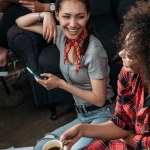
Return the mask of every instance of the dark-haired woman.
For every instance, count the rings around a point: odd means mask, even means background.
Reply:
[[[42,74],[42,76],[47,78],[47,80],[40,80],[36,78],[37,82],[39,83],[49,90],[55,88],[60,88],[72,93],[75,101],[75,106],[77,113],[78,117],[70,123],[56,130],[49,134],[47,134],[45,138],[40,141],[34,149],[41,149],[42,145],[46,142],[51,139],[51,134],[59,136],[65,131],[74,125],[83,123],[94,124],[98,124],[106,121],[110,119],[114,110],[114,105],[112,97],[114,96],[113,90],[109,84],[109,69],[107,57],[106,52],[103,47],[100,41],[90,33],[87,22],[89,21],[90,15],[90,8],[88,0],[56,0],[56,10],[55,15],[60,24],[57,28],[57,37],[56,44],[60,52],[60,68],[66,80],[65,81],[49,73]],[[36,13],[29,14],[20,18],[15,21],[20,27],[43,34],[44,38],[48,40],[51,33],[48,25],[51,20],[48,12]],[[73,147],[72,149],[76,150],[81,148],[93,140],[90,138],[81,138]],[[43,20],[43,24],[38,23],[38,20]]]

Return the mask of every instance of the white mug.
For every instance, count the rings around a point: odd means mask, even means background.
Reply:
[[[43,146],[42,150],[49,150],[50,148],[59,147],[60,149],[61,150],[63,145],[61,141],[57,140],[52,140],[50,141],[49,141],[43,145]],[[67,150],[67,147],[65,146],[64,145],[63,150]]]

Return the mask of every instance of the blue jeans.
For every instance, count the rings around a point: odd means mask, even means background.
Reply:
[[[50,140],[55,139],[59,139],[60,135],[66,131],[68,129],[75,125],[84,123],[87,124],[97,124],[105,122],[109,120],[114,112],[115,106],[115,104],[112,104],[108,105],[99,109],[90,112],[84,113],[78,113],[78,118],[67,124],[57,129],[52,132],[47,134],[44,138],[38,141],[34,148],[34,150],[42,150],[43,145]],[[78,150],[92,142],[94,140],[91,138],[87,138],[83,137],[77,143],[76,142],[72,148],[72,150]],[[50,135],[54,135],[54,137],[49,137]]]

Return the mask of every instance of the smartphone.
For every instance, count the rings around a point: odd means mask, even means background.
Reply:
[[[32,70],[28,67],[26,67],[27,71],[34,76],[41,80],[43,80],[45,79],[41,76],[39,76],[41,75],[37,73]]]

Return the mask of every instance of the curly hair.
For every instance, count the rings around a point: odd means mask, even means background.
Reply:
[[[136,5],[131,8],[124,17],[124,21],[121,27],[121,30],[119,38],[119,42],[121,49],[125,49],[130,52],[131,55],[134,56],[139,63],[141,75],[143,76],[145,82],[149,84],[147,85],[150,85],[150,0],[141,0],[136,3]],[[130,34],[130,38],[127,45],[126,44],[126,38],[128,34]]]

